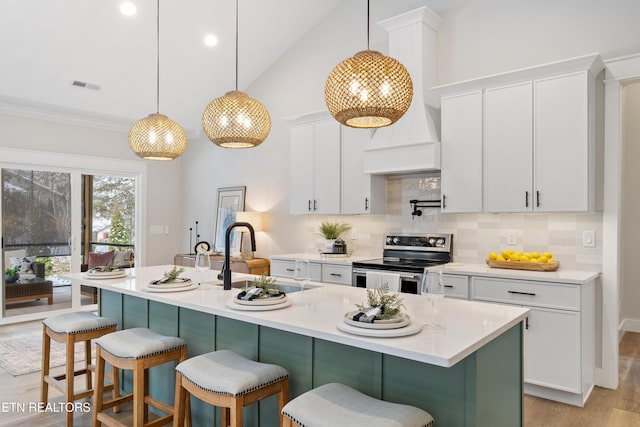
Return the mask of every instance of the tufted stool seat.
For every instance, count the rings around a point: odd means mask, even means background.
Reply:
[[[183,425],[185,413],[184,408],[190,394],[212,405],[224,408],[222,412],[222,426],[242,427],[243,423],[243,408],[264,398],[276,394],[278,395],[278,412],[280,419],[279,426],[282,422],[281,411],[288,398],[288,372],[280,366],[253,361],[229,350],[220,350],[191,358],[179,364],[176,368],[176,416],[174,420],[174,427]]]
[[[432,427],[434,422],[433,417],[425,411],[411,406],[387,402],[373,398],[342,384],[330,383],[311,390],[290,401],[283,409],[284,419],[283,426],[330,427],[345,425],[352,427]]]
[[[172,361],[179,363],[187,359],[187,346],[185,341],[180,338],[162,335],[146,328],[132,328],[105,335],[96,341],[97,350],[96,359],[96,367],[97,383],[94,394],[93,425],[98,427],[103,422],[109,425],[124,425],[104,412],[107,408],[116,407],[127,401],[133,401],[133,427],[141,427],[147,425],[148,417],[148,404],[168,414],[153,421],[152,425],[161,425],[172,420],[174,411],[172,406],[148,396],[148,368]],[[111,364],[114,369],[114,375],[117,375],[117,369],[133,370],[133,392],[125,396],[116,396],[111,400],[104,403],[101,382],[104,377],[105,361]]]
[[[65,401],[69,402],[89,396],[93,393],[91,373],[93,369],[91,362],[91,340],[96,339],[106,334],[116,331],[117,323],[112,319],[97,316],[89,312],[75,312],[50,317],[43,320],[42,368],[41,375],[41,388],[40,399],[42,403],[46,404],[48,400],[48,394],[50,385],[65,395]],[[65,374],[56,376],[50,376],[50,348],[52,340],[66,345],[66,361]],[[75,371],[75,346],[76,342],[84,342],[85,352],[85,358],[84,369]],[[79,392],[74,391],[74,378],[81,375],[85,375],[86,381],[86,390]],[[66,427],[73,426],[73,411],[67,411],[66,416]]]

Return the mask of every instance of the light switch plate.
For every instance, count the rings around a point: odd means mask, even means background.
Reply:
[[[583,243],[583,247],[587,247],[594,248],[596,247],[596,243],[595,232],[596,231],[590,230],[586,231],[583,231],[583,235],[582,237]]]
[[[517,235],[516,230],[507,230],[507,244],[510,245],[516,245],[517,243]]]

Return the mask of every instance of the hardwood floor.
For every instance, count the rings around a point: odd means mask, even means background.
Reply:
[[[623,427],[640,426],[640,333],[625,333],[619,347],[620,359],[619,386],[617,390],[612,390],[596,387],[584,408],[576,407],[529,396],[524,397],[524,427]],[[64,423],[64,414],[51,412],[31,412],[12,411],[10,406],[22,402],[28,404],[39,400],[40,372],[14,377],[0,369],[0,426],[31,426],[48,427],[59,426]],[[41,322],[30,322],[23,324],[0,326],[0,336],[18,335],[34,329],[40,330]],[[91,413],[77,413],[74,420],[74,427],[91,427]],[[62,402],[62,395],[54,390],[50,390],[51,402]],[[122,416],[125,423],[130,414],[125,405]],[[78,378],[77,387],[82,388],[82,381]],[[54,372],[62,372],[62,368],[55,368]]]

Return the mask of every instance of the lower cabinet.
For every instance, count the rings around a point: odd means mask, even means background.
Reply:
[[[463,299],[469,299],[469,280],[468,276],[455,275],[447,274],[443,274],[442,279],[444,287],[445,296],[447,297]]]
[[[595,356],[595,281],[580,285],[561,283],[470,276],[472,300],[524,306],[530,309],[530,314],[525,323],[524,336],[524,371],[525,393],[578,406],[583,406],[594,386]]]
[[[311,271],[311,280],[319,282],[346,285],[351,285],[351,281],[352,269],[350,264],[335,264],[320,262],[316,262],[310,261]],[[275,277],[293,278],[295,262],[295,259],[271,259],[271,275]]]

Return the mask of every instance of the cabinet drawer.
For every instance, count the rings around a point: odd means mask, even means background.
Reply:
[[[580,290],[578,285],[550,282],[542,282],[481,277],[472,277],[472,299],[505,303],[580,311]]]
[[[292,278],[294,277],[295,265],[295,260],[286,260],[272,259],[270,267],[270,274],[275,277]],[[311,281],[315,281],[320,282],[322,277],[321,270],[321,263],[310,262],[310,269]]]
[[[351,285],[352,277],[352,270],[351,266],[328,264],[322,264],[322,281],[326,283],[332,283],[346,285]]]
[[[456,275],[451,275],[443,274],[442,279],[443,280],[445,296],[449,297],[465,299],[469,299],[469,280],[468,276]]]

